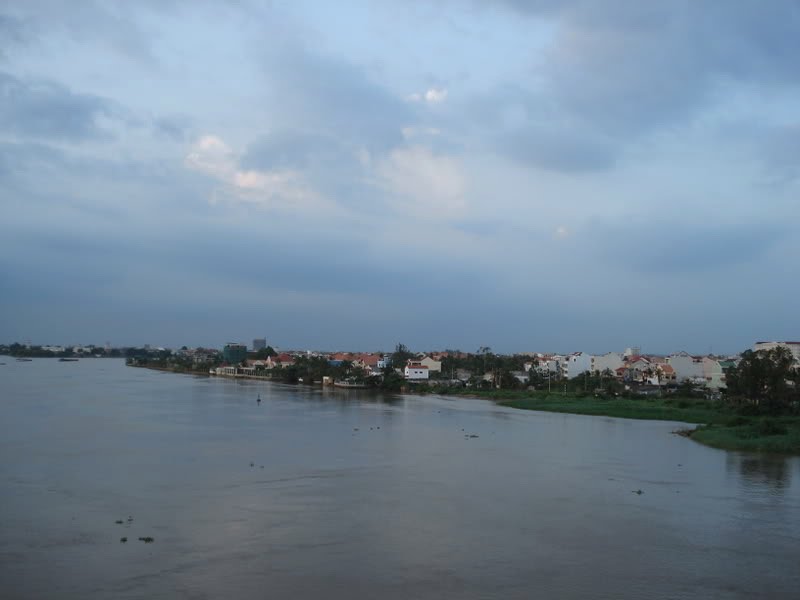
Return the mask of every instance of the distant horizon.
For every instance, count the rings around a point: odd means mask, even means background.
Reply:
[[[489,346],[491,354],[518,355],[534,353],[567,355],[576,352],[582,352],[593,355],[601,355],[612,351],[622,354],[629,348],[639,348],[642,355],[665,356],[682,352],[686,352],[694,356],[737,356],[757,343],[768,341],[781,342],[786,340],[760,340],[755,340],[748,346],[736,351],[720,351],[710,348],[705,351],[698,351],[686,348],[673,349],[666,351],[655,351],[635,345],[597,351],[578,348],[566,351],[549,349],[524,349],[508,350]],[[311,347],[273,344],[267,339],[267,346],[279,351],[334,353],[340,352],[357,353],[393,353],[398,343],[403,343],[411,352],[436,352],[455,351],[479,355],[480,344],[474,350],[447,346],[437,347],[418,347],[402,342],[396,342],[387,348],[360,348],[356,349],[344,347],[339,348]],[[245,345],[250,352],[254,351],[252,347],[252,339],[248,341],[229,339],[224,342],[215,344],[201,343],[196,344],[182,343],[165,344],[149,342],[134,344],[121,344],[109,343],[110,348],[141,348],[145,347],[177,350],[183,347],[192,348],[222,349],[227,343],[237,343]],[[105,347],[107,343],[61,343],[15,340],[10,342],[0,342],[0,345],[9,346],[15,343],[40,347],[47,346],[55,346],[67,348],[78,347]]]

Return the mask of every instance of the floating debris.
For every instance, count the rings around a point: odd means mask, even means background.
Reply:
[[[144,537],[139,537],[138,539],[146,543],[153,543],[155,538],[148,536]]]
[[[115,524],[123,524],[123,520],[119,519],[121,520],[117,520],[116,519]]]
[[[127,537],[121,537],[120,540],[121,543],[127,543],[128,539]]]
[[[636,490],[634,490],[631,492],[638,495],[642,495],[644,492],[640,489]]]

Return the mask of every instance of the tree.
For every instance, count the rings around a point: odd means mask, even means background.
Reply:
[[[784,412],[798,401],[798,370],[794,363],[794,358],[790,349],[780,346],[773,349],[754,351],[749,350],[742,353],[739,364],[727,370],[726,375],[727,396],[734,403],[750,403],[759,407],[762,411],[772,414]]]
[[[398,368],[403,368],[406,364],[408,360],[414,356],[404,344],[398,343],[392,356],[392,366]]]
[[[277,356],[277,352],[270,346],[266,347],[258,350],[255,354],[255,358],[262,360],[272,356]]]

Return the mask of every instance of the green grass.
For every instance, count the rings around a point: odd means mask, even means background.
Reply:
[[[572,394],[520,391],[485,390],[481,391],[462,392],[457,395],[467,395],[495,400],[501,405],[520,409],[599,416],[652,420],[664,420],[691,423],[700,425],[688,435],[696,441],[710,446],[728,450],[757,451],[800,455],[800,417],[792,416],[770,417],[740,415],[722,402],[680,397],[656,398],[599,398]]]
[[[638,419],[678,421],[697,424],[724,423],[731,415],[710,401],[679,398],[662,399],[654,398],[613,398],[609,399],[550,394],[533,397],[529,393],[527,398],[503,399],[498,402],[503,405],[521,409]]]
[[[707,445],[723,449],[733,450],[757,451],[788,454],[800,454],[800,418],[794,417],[782,417],[778,418],[761,418],[731,419],[729,426],[711,425],[698,427],[691,435],[692,439]]]

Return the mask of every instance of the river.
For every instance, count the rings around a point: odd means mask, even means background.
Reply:
[[[119,359],[83,359],[78,362],[0,357],[0,520],[0,583],[3,598],[323,598],[327,599],[628,598],[797,598],[800,582],[800,459],[719,451],[670,433],[677,424],[521,411],[499,407],[486,400],[424,396],[383,396],[356,390],[334,390],[173,374],[126,367]]]

